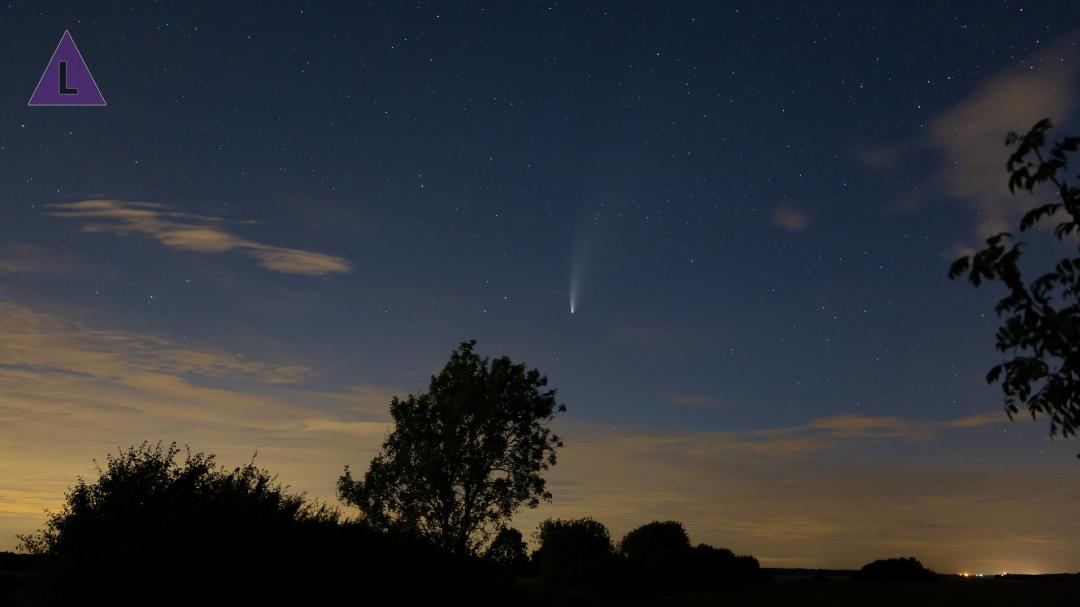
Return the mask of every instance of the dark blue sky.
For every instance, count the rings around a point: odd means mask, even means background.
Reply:
[[[1076,474],[1069,446],[1046,450],[1044,425],[999,425],[1000,396],[982,380],[994,353],[993,291],[946,280],[948,261],[1016,211],[1004,190],[1005,130],[1023,130],[1047,114],[1067,129],[1078,103],[1077,4],[909,3],[748,6],[701,3],[524,3],[419,5],[390,3],[136,4],[129,8],[8,3],[0,20],[4,114],[0,124],[0,301],[7,306],[8,352],[0,352],[12,417],[0,443],[40,471],[0,485],[0,513],[16,532],[90,459],[119,444],[161,437],[228,454],[260,449],[297,486],[327,495],[341,463],[362,467],[383,431],[349,424],[385,423],[385,395],[422,389],[458,341],[475,337],[484,353],[509,355],[547,372],[567,406],[566,433],[605,455],[607,441],[669,449],[691,459],[733,440],[732,457],[759,457],[779,435],[803,441],[776,445],[778,455],[806,474],[837,475],[849,453],[870,467],[847,478],[892,474],[933,504],[950,485],[902,469],[927,465],[982,475],[964,482],[1008,496],[1016,487],[993,485],[996,464],[1032,466],[1021,476]],[[823,536],[799,539],[797,508],[742,526],[698,503],[734,460],[711,458],[680,488],[625,487],[626,500],[588,492],[568,450],[552,513],[611,511],[613,528],[664,512],[775,563],[855,565],[868,554],[824,513],[877,503],[857,491],[841,505],[816,497]],[[70,30],[109,105],[104,108],[32,108],[25,105],[64,29]],[[1050,532],[1040,527],[990,549],[965,535],[927,558],[942,567],[963,567],[979,553],[989,568],[1021,561],[1028,569],[1080,567],[1064,545],[1036,555],[1023,542]],[[44,452],[49,415],[78,416],[124,399],[130,409],[62,454]],[[865,525],[903,537],[940,512],[923,502],[917,515],[888,511]],[[981,524],[1019,516],[1025,507],[1000,503],[970,515]],[[237,401],[237,417],[222,421],[193,404],[203,399]],[[780,462],[739,495],[783,486]],[[278,407],[271,412],[241,411],[261,398]],[[575,314],[568,313],[573,269],[578,268]],[[828,555],[813,550],[828,542],[852,548]],[[79,400],[83,394],[100,394],[93,408]],[[1060,495],[1062,513],[1077,506]]]

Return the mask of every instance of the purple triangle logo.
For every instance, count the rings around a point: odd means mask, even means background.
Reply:
[[[105,101],[71,36],[69,31],[65,31],[45,70],[40,79],[28,105],[33,106],[106,106]]]

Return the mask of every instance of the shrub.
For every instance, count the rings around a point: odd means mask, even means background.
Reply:
[[[274,604],[353,599],[358,591],[369,597],[451,596],[475,585],[474,567],[463,559],[454,559],[420,539],[399,532],[378,532],[362,522],[343,522],[336,511],[290,491],[266,471],[250,464],[230,470],[219,468],[212,455],[189,452],[181,461],[178,447],[145,444],[108,456],[94,483],[79,478],[59,511],[49,515],[44,530],[22,538],[22,548],[46,559],[37,602],[107,604]]]
[[[522,575],[529,564],[529,560],[527,552],[527,545],[521,532],[514,528],[506,527],[500,530],[485,552],[485,559],[495,566],[503,576],[509,576]]]
[[[769,578],[761,569],[757,559],[749,555],[737,555],[727,548],[718,548],[704,544],[700,544],[691,549],[686,569],[686,586],[695,589],[714,588],[765,581]]]
[[[620,552],[631,561],[652,565],[683,559],[691,548],[689,537],[680,522],[674,521],[655,521],[638,527],[626,534],[620,544]]]
[[[532,555],[541,579],[546,586],[572,587],[577,586],[594,586],[610,578],[615,555],[609,532],[605,526],[592,518],[583,518],[570,520],[549,519],[540,524],[538,535],[540,546]]]
[[[666,590],[684,586],[688,583],[686,567],[691,549],[690,540],[682,524],[676,521],[655,521],[638,527],[626,534],[620,544],[620,552],[627,560],[628,578],[626,582],[633,586],[651,590]]]
[[[862,581],[930,581],[938,579],[937,574],[923,565],[920,561],[913,557],[893,558],[877,560],[863,566],[860,571],[856,574],[855,579]]]

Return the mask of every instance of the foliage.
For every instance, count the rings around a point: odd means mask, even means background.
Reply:
[[[689,536],[679,521],[654,521],[634,529],[625,536],[620,544],[620,551],[627,559],[631,576],[636,585],[656,591],[673,590],[702,590],[764,580],[758,561],[753,556],[737,556],[730,550],[702,544],[691,547]]]
[[[1003,322],[996,335],[997,349],[1011,357],[988,371],[987,382],[1001,381],[1007,411],[1010,417],[1025,406],[1034,418],[1041,414],[1050,416],[1051,434],[1075,435],[1080,424],[1080,288],[1080,257],[1067,256],[1029,284],[1023,280],[1019,264],[1025,243],[1015,240],[1012,234],[1006,232],[989,237],[983,250],[955,261],[948,272],[951,279],[965,274],[976,287],[985,281],[1001,281],[1008,293],[994,308]],[[1065,179],[1068,156],[1080,147],[1080,137],[1067,137],[1046,150],[1046,132],[1052,127],[1049,119],[1040,120],[1026,135],[1007,134],[1006,145],[1017,145],[1007,162],[1010,190],[1015,193],[1017,188],[1031,192],[1040,184],[1052,184],[1056,189],[1057,201],[1037,205],[1025,214],[1019,224],[1019,232],[1025,232],[1056,216],[1060,218],[1053,226],[1053,234],[1074,252],[1080,224],[1080,189],[1068,185]]]
[[[504,527],[497,533],[484,554],[485,559],[494,564],[505,573],[511,575],[518,575],[523,573],[529,562],[526,543],[521,532],[513,527]]]
[[[920,561],[913,557],[892,558],[873,561],[863,566],[854,578],[860,581],[930,581],[939,579],[937,574],[924,566]]]
[[[188,452],[182,464],[176,460],[180,451],[174,443],[166,447],[144,443],[107,456],[105,467],[97,466],[98,480],[90,484],[80,476],[66,495],[61,510],[48,514],[45,528],[34,534],[20,537],[22,549],[33,554],[84,558],[89,551],[98,552],[97,557],[139,559],[150,556],[147,551],[153,550],[153,556],[184,554],[207,548],[203,541],[221,545],[229,536],[252,535],[268,526],[309,522],[337,522],[337,513],[323,505],[311,503],[301,495],[291,494],[268,473],[251,463],[226,472],[217,466],[212,455]]]
[[[540,524],[537,536],[540,545],[533,555],[540,577],[549,585],[567,587],[598,582],[610,573],[610,566],[616,555],[608,530],[603,524],[591,518],[570,519],[572,520],[548,519]]]
[[[626,534],[615,553],[607,528],[590,517],[570,520],[548,519],[540,525],[537,536],[540,545],[532,557],[544,588],[560,590],[589,590],[620,594],[665,593],[710,590],[764,581],[768,579],[753,556],[738,556],[729,550],[701,544],[692,547],[683,525],[676,521],[655,521],[641,526]]]
[[[93,483],[79,477],[59,511],[49,514],[44,530],[22,539],[22,549],[44,558],[43,573],[31,604],[87,602],[91,604],[270,604],[355,601],[354,587],[340,583],[347,578],[363,585],[366,597],[392,596],[396,600],[467,596],[474,602],[499,589],[484,584],[484,572],[473,563],[453,557],[407,534],[380,532],[361,522],[341,520],[336,510],[291,492],[266,471],[251,463],[231,470],[219,468],[213,455],[187,452],[182,459],[176,445],[144,444],[108,456]],[[413,583],[421,576],[428,584]]]
[[[338,528],[337,512],[289,491],[272,476],[252,463],[230,470],[219,468],[213,455],[188,452],[181,462],[177,446],[145,443],[107,456],[104,466],[97,466],[98,478],[92,483],[80,477],[67,492],[61,509],[48,513],[44,529],[21,538],[21,549],[45,558],[49,593],[61,604],[72,599],[65,591],[96,600],[125,600],[152,587],[159,601],[178,601],[194,590],[172,580],[185,578],[205,584],[222,584],[242,567],[271,571],[286,563],[295,563],[292,554],[304,546],[299,537]]]
[[[765,581],[770,576],[761,569],[756,557],[748,555],[737,555],[727,548],[718,548],[704,544],[699,544],[691,549],[688,562],[685,568],[685,574],[688,581],[687,586],[697,589],[704,588],[715,588],[731,585]]]
[[[674,521],[653,521],[628,532],[619,544],[620,553],[626,558],[626,577],[628,583],[641,589],[656,591],[685,587],[686,583],[687,564],[691,547],[689,538],[681,523]]]
[[[676,521],[654,521],[636,528],[625,535],[620,544],[620,552],[630,560],[651,565],[685,557],[691,548],[690,540],[688,535],[680,522]]]
[[[368,522],[381,529],[400,528],[416,533],[456,554],[474,554],[523,505],[532,508],[551,497],[542,474],[556,463],[556,450],[563,442],[546,425],[566,407],[557,403],[554,390],[546,388],[548,379],[535,369],[529,370],[504,356],[493,360],[474,353],[475,340],[461,343],[441,372],[432,378],[428,392],[392,400],[389,409],[395,425],[361,482],[352,478],[348,466],[338,482],[338,493],[343,502],[357,506]]]

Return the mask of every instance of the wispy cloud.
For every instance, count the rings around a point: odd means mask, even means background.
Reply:
[[[758,432],[765,435],[823,435],[837,440],[852,439],[883,439],[890,438],[911,441],[924,441],[935,437],[951,429],[971,428],[993,424],[1007,423],[1009,419],[1002,410],[942,421],[932,421],[912,420],[894,416],[877,416],[853,413],[822,417],[814,419],[804,425],[763,430]]]
[[[311,371],[303,365],[276,365],[248,360],[240,356],[178,347],[163,338],[140,334],[94,329],[22,306],[0,302],[0,335],[5,336],[0,346],[0,364],[14,368],[48,370],[116,380],[151,373],[175,376],[238,377],[266,383],[296,383]]]
[[[1003,169],[1005,157],[1004,136],[1008,130],[1024,132],[1040,118],[1050,117],[1060,124],[1073,112],[1077,104],[1076,77],[1079,66],[1075,60],[1075,37],[1071,37],[1046,52],[1036,54],[1021,65],[998,74],[985,83],[972,95],[934,120],[930,129],[929,142],[945,159],[936,179],[950,194],[966,201],[978,214],[977,235],[982,238],[1014,227],[1015,220],[1031,200],[1013,198],[1007,187],[1007,176]]]
[[[1001,411],[993,411],[952,420],[945,422],[946,426],[954,428],[971,428],[990,425],[1006,423],[1008,419],[1006,415]]]
[[[910,154],[921,149],[916,140],[898,143],[863,143],[852,146],[851,151],[855,158],[868,168],[879,170],[889,170],[894,169]]]
[[[847,414],[820,418],[813,420],[800,430],[821,431],[833,437],[843,439],[866,438],[900,438],[910,440],[924,440],[933,435],[932,424],[915,422],[892,416],[874,416],[855,414]]]
[[[609,433],[608,438],[614,450],[625,452],[658,451],[672,450],[712,457],[739,455],[788,458],[793,456],[808,455],[856,441],[892,439],[910,442],[929,440],[951,430],[1009,422],[1004,412],[988,412],[983,414],[943,421],[926,421],[910,420],[894,416],[876,416],[854,413],[815,418],[801,425],[737,431],[715,431],[672,433],[631,432]]]
[[[10,274],[34,271],[38,267],[34,254],[34,248],[23,246],[18,246],[6,245],[0,255],[0,274]]]
[[[1074,59],[1080,35],[1073,34],[1063,38],[1046,50],[1035,53],[1018,65],[1006,69],[990,77],[967,98],[941,113],[931,121],[927,134],[900,142],[857,146],[854,151],[856,157],[867,167],[877,170],[893,169],[906,158],[929,152],[940,159],[939,168],[922,183],[900,196],[893,206],[917,207],[943,194],[966,205],[975,212],[974,238],[979,241],[993,234],[1014,229],[1019,217],[1033,202],[1025,196],[1013,196],[1007,188],[1008,176],[1004,169],[1007,151],[1003,140],[1008,131],[1025,132],[1038,120],[1048,116],[1057,124],[1062,124],[1075,113],[1078,103],[1077,76],[1080,66]],[[969,239],[955,247],[958,254],[973,243]]]
[[[403,396],[402,391],[381,386],[369,385],[362,385],[358,386],[352,386],[336,392],[320,391],[307,391],[300,393],[318,400],[337,403],[343,410],[364,416],[369,419],[385,419],[391,399],[397,396]]]
[[[812,222],[811,218],[806,212],[796,208],[786,203],[782,203],[775,208],[772,215],[772,224],[776,227],[785,231],[792,232],[801,232],[809,228]]]
[[[0,247],[0,275],[9,274],[55,275],[64,274],[70,274],[87,270],[88,265],[79,261],[73,257],[53,252],[38,246],[26,243],[9,242]]]
[[[378,447],[389,428],[386,399],[379,413],[373,400],[393,392],[385,388],[358,385],[317,392],[304,387],[316,373],[306,364],[269,362],[205,347],[182,346],[159,336],[97,328],[60,316],[0,301],[0,550],[12,547],[14,534],[30,531],[42,524],[41,509],[56,506],[77,474],[90,474],[90,459],[143,440],[173,440],[217,453],[227,463],[246,461],[258,450],[260,463],[318,497],[333,499],[335,475],[346,462],[362,466]]]
[[[278,272],[309,275],[320,275],[351,272],[351,263],[344,258],[311,251],[277,246],[242,238],[229,231],[229,224],[220,218],[177,211],[164,204],[101,199],[51,205],[51,216],[83,220],[82,231],[89,232],[141,236],[155,239],[164,246],[177,250],[210,254],[239,251],[256,260],[260,266]]]

